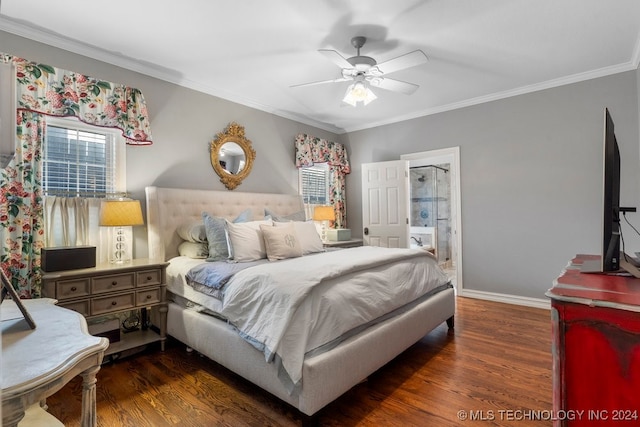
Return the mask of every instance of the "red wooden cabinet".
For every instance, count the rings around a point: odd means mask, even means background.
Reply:
[[[578,255],[556,281],[546,295],[551,298],[553,329],[553,382],[554,426],[640,426],[640,279],[617,275],[589,274],[580,273],[579,266],[586,259],[593,256]]]

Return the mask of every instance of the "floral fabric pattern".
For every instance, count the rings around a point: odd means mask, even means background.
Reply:
[[[17,118],[17,144],[15,156],[6,168],[0,170],[0,260],[3,269],[21,298],[39,297],[41,285],[40,252],[44,242],[43,213],[43,199],[41,193],[41,150],[44,131],[44,117],[34,112],[20,111]]]
[[[70,71],[60,69],[47,65],[32,62],[5,54],[0,54],[0,62],[13,62],[16,68],[18,109],[33,111],[47,115],[64,117],[71,116],[77,117],[80,121],[97,126],[121,129],[126,142],[131,145],[152,145],[152,139],[147,108],[142,93],[137,89],[101,80]]]
[[[0,62],[14,64],[16,71],[16,142],[15,155],[6,167],[0,171],[0,265],[22,299],[39,297],[41,293],[41,250],[45,243],[44,210],[41,181],[41,152],[44,138],[45,116],[73,116],[88,124],[121,129],[127,144],[148,145],[152,143],[148,114],[144,98],[139,90],[89,77],[84,75],[32,62],[0,52]]]
[[[336,217],[335,224],[336,228],[347,228],[346,213],[346,174],[350,174],[350,167],[346,150],[344,145],[304,134],[298,134],[295,140],[295,162],[297,168],[313,166],[316,163],[327,163],[330,171],[329,202],[334,208]]]

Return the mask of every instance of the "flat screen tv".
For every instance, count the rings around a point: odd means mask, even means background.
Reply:
[[[602,249],[601,268],[602,272],[608,272],[620,270],[619,257],[620,259],[620,220],[619,216],[620,210],[620,156],[619,149],[614,131],[614,124],[607,108],[604,112],[604,123],[603,182],[603,212],[602,235]]]
[[[624,270],[640,278],[640,273],[634,260],[621,252],[620,212],[635,212],[635,208],[620,207],[620,153],[614,130],[614,124],[609,111],[605,107],[604,114],[603,162],[602,213],[602,220],[601,253],[600,259],[584,263],[580,271],[587,273],[616,273]]]

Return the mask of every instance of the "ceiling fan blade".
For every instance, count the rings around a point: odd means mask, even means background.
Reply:
[[[389,60],[384,62],[377,65],[377,67],[382,73],[386,74],[394,72],[426,63],[428,61],[428,57],[420,50],[416,50],[411,52]]]
[[[391,91],[403,93],[408,95],[413,93],[420,87],[418,85],[397,80],[388,78],[375,78],[370,80],[371,86],[377,87],[383,89]]]
[[[317,51],[322,54],[328,59],[333,62],[341,68],[353,68],[353,65],[345,58],[336,51],[327,49],[321,49]]]
[[[294,85],[289,86],[292,88],[317,85],[328,83],[334,83],[339,82],[350,81],[353,79],[349,78],[340,77],[335,79],[312,82]]]

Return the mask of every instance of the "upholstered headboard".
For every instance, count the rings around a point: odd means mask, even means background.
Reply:
[[[296,195],[219,191],[180,189],[153,187],[146,187],[147,226],[148,234],[149,258],[156,260],[167,260],[178,255],[178,246],[182,242],[176,231],[180,225],[190,220],[201,219],[202,212],[207,212],[212,215],[232,219],[244,210],[251,208],[253,212],[253,218],[257,220],[264,218],[264,209],[267,208],[279,215],[287,215],[303,210],[302,196]]]

